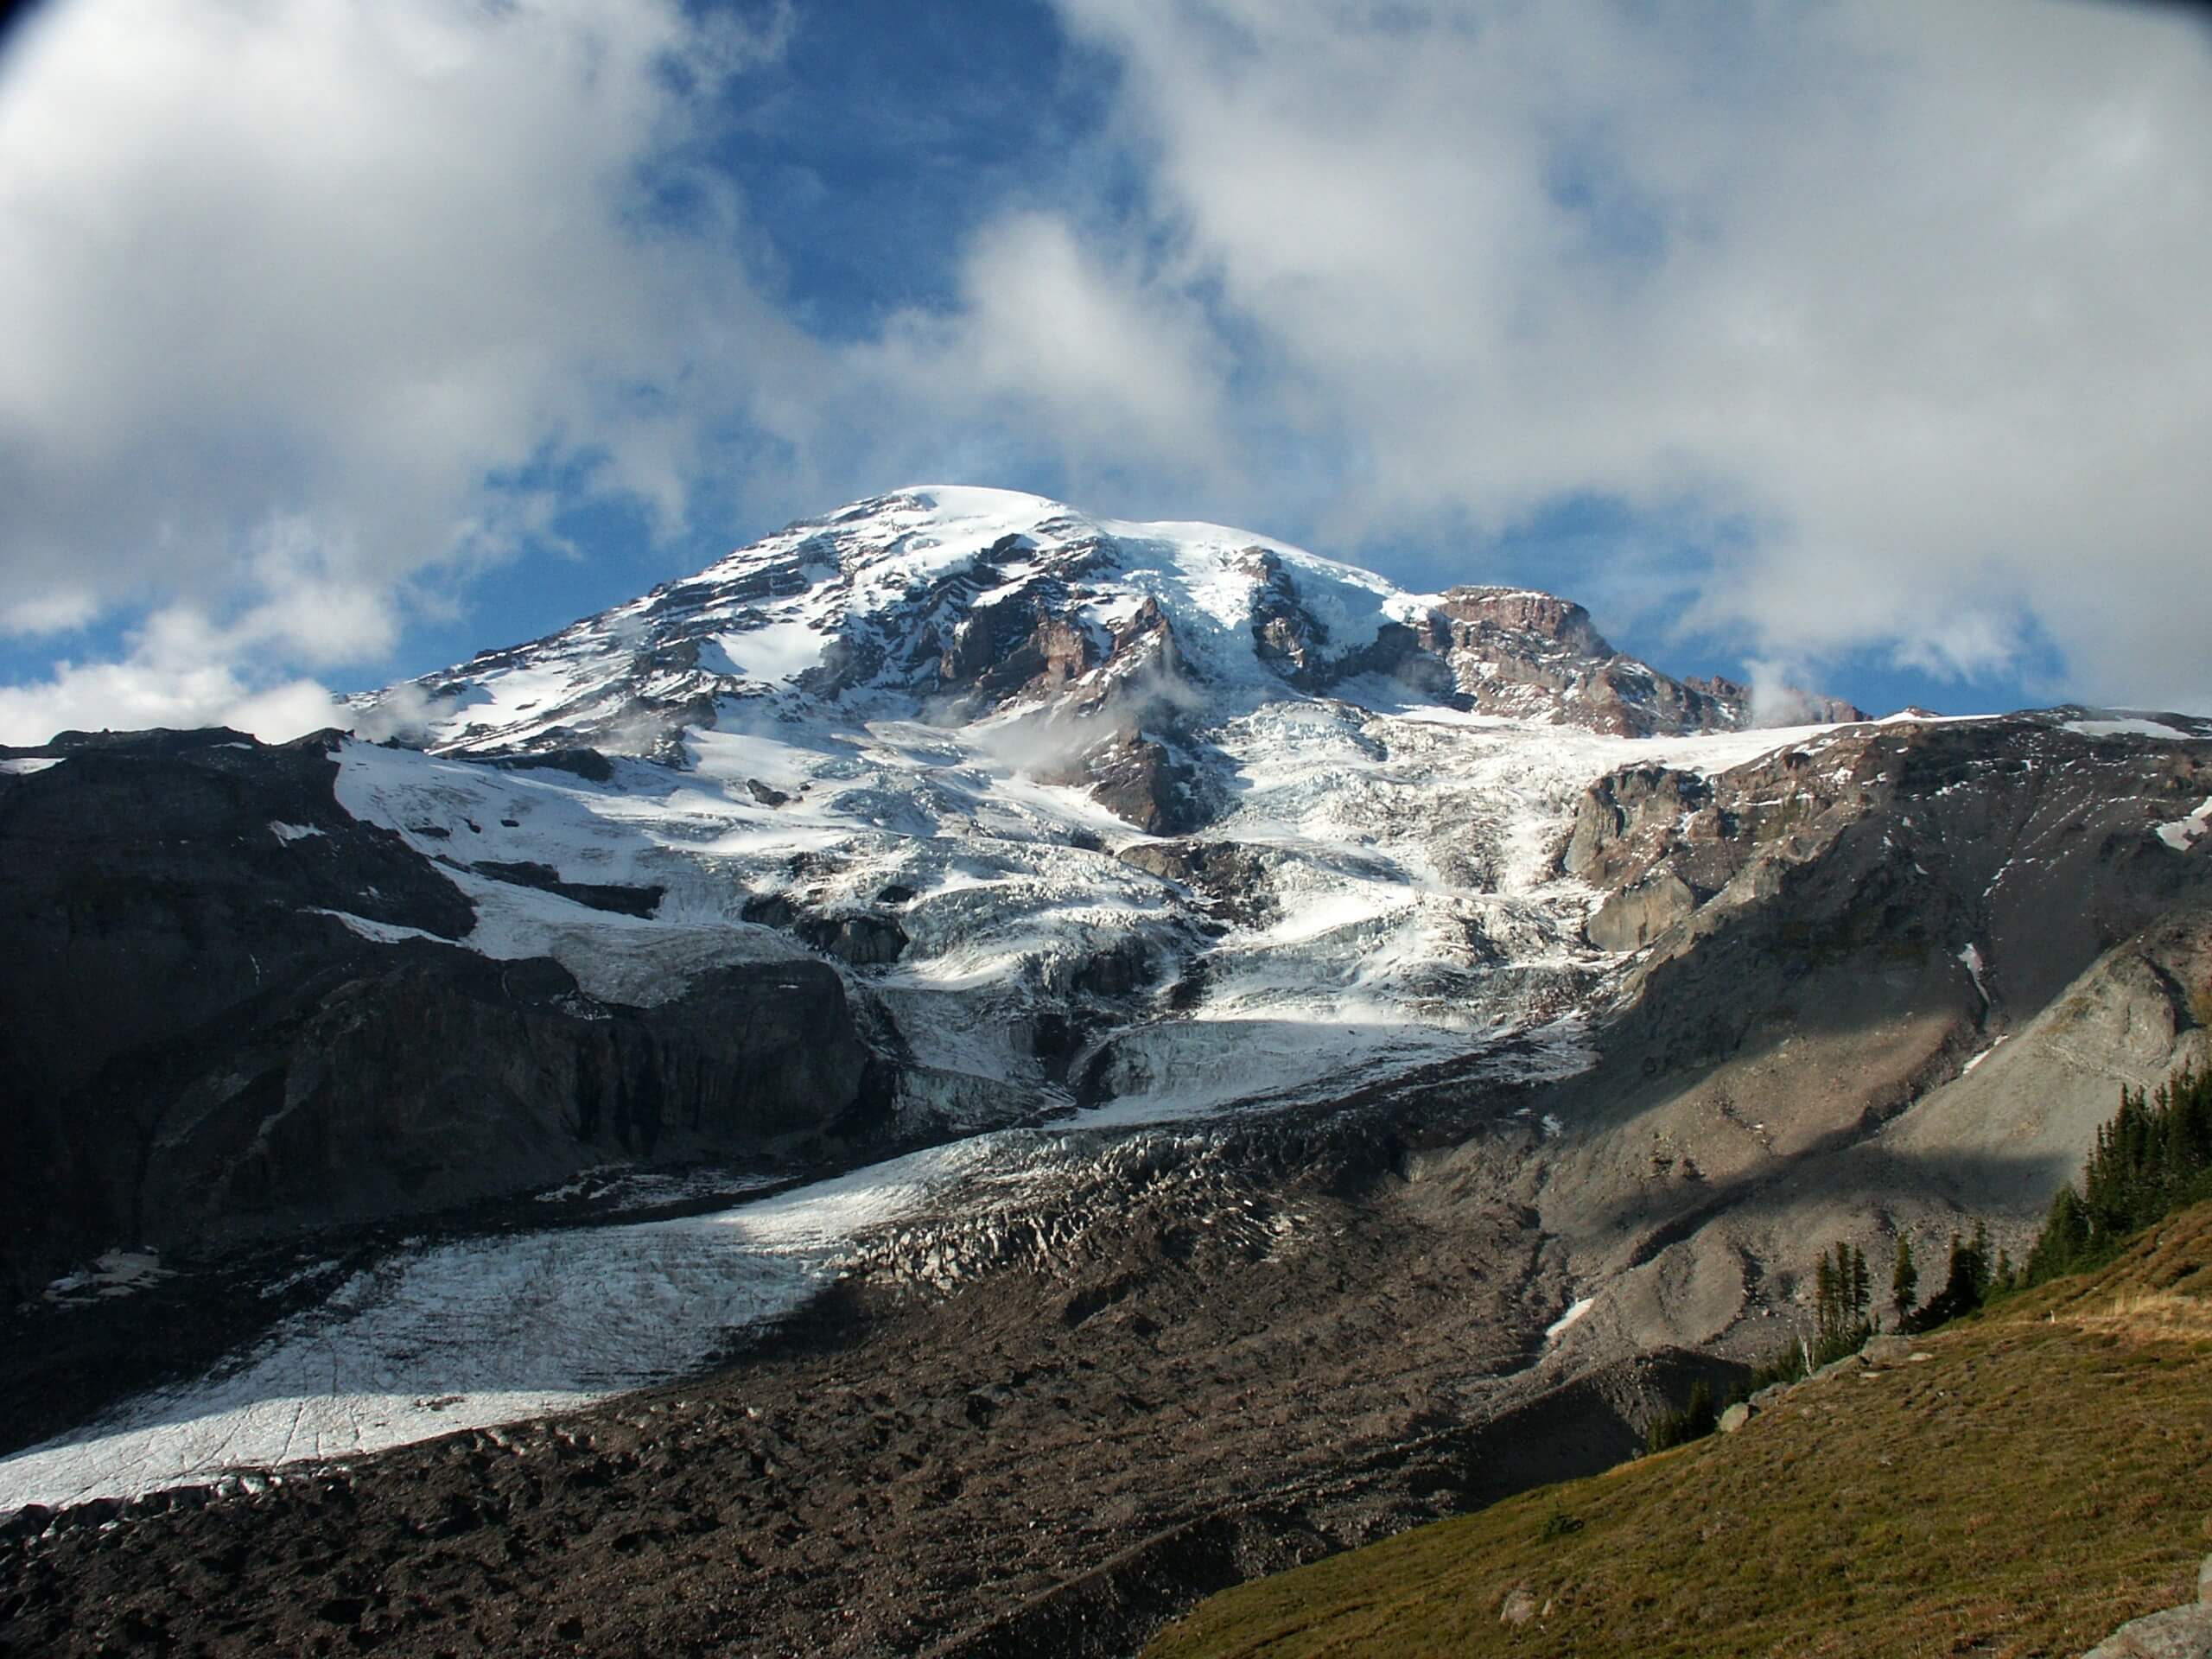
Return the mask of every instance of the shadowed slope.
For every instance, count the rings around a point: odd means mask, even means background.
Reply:
[[[2103,1273],[2058,1281],[1914,1344],[1927,1357],[1846,1371],[1796,1389],[1743,1429],[1588,1480],[1529,1492],[1490,1510],[1224,1593],[1161,1635],[1148,1659],[1231,1655],[1603,1653],[1681,1655],[2079,1653],[2124,1620],[2190,1598],[2212,1517],[2212,1205],[2164,1222]]]

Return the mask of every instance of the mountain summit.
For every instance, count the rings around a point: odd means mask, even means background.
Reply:
[[[901,490],[779,531],[684,579],[528,645],[500,651],[354,701],[361,726],[444,753],[505,753],[582,746],[685,764],[688,734],[764,719],[919,717],[946,724],[1043,722],[1091,773],[1173,765],[1172,734],[1302,691],[1384,708],[1409,702],[1629,736],[1743,729],[1750,721],[1745,690],[1726,681],[1679,682],[1613,650],[1580,607],[1541,593],[1491,586],[1411,594],[1369,572],[1224,525],[1101,520],[1041,498],[1003,491],[944,486]],[[1824,718],[1864,718],[1839,703]],[[1144,817],[1175,816],[1154,802]]]

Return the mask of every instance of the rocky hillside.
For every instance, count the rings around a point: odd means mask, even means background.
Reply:
[[[594,1156],[737,1156],[805,1137],[865,1135],[882,1058],[863,1037],[836,972],[808,959],[711,963],[649,1007],[592,996],[549,957],[496,961],[463,946],[480,915],[440,861],[338,804],[335,739],[270,749],[219,731],[61,743],[48,766],[0,785],[0,911],[12,946],[0,963],[0,1136],[6,1260],[21,1297],[78,1258],[117,1243],[209,1245],[450,1206],[491,1192],[557,1181]],[[477,874],[591,913],[634,919],[658,900],[651,887],[562,883],[545,867],[515,863]]]

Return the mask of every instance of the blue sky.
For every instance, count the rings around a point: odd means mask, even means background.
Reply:
[[[1742,9],[1643,0],[1367,6],[1310,0],[1088,0],[960,5],[305,0],[53,0],[0,46],[0,291],[15,327],[0,344],[0,741],[29,741],[56,724],[301,723],[327,697],[549,631],[790,520],[909,481],[988,482],[1127,517],[1212,517],[1373,566],[1410,587],[1510,580],[1580,598],[1616,643],[1665,667],[1960,712],[2069,700],[2208,709],[2212,340],[2196,320],[2212,272],[2212,32],[2183,11],[2019,0]]]

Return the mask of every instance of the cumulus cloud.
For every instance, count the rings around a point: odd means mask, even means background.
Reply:
[[[943,312],[908,309],[894,318],[880,343],[855,351],[847,367],[874,397],[893,392],[903,414],[923,415],[925,426],[951,418],[972,427],[1003,423],[1024,429],[1053,447],[1065,471],[1078,479],[1091,467],[1141,467],[1153,486],[1219,473],[1229,465],[1224,383],[1231,361],[1193,299],[1129,256],[1116,259],[1086,244],[1065,216],[1027,210],[988,223],[966,251],[956,305]]]
[[[48,7],[19,33],[0,69],[0,617],[16,632],[77,626],[112,607],[185,601],[227,620],[220,637],[310,665],[372,660],[391,648],[411,588],[507,556],[548,514],[552,475],[634,498],[664,521],[680,517],[696,428],[681,397],[703,357],[772,366],[789,334],[725,251],[735,208],[707,181],[680,216],[658,195],[723,77],[776,47],[781,26],[692,21],[673,0],[604,6],[559,0],[477,7],[429,0],[104,0]]]
[[[204,621],[186,613],[165,613],[153,619],[124,660],[91,663],[58,662],[47,679],[24,685],[0,686],[0,743],[35,747],[60,731],[227,726],[274,742],[345,722],[329,690],[309,678],[246,674],[232,665],[244,657],[207,637]]]
[[[1762,653],[1815,658],[1871,645],[1961,676],[2017,666],[2033,627],[2056,642],[2082,695],[2212,705],[2198,623],[2212,598],[2212,480],[2199,454],[2212,423],[2212,339],[2194,321],[2212,275],[2212,41],[2193,22],[2156,10],[2016,0],[1743,8],[1587,3],[1349,7],[1332,0],[1062,0],[1071,23],[1125,65],[1123,131],[1148,162],[1154,233],[1173,242],[1184,284],[1216,286],[1273,378],[1297,392],[1350,456],[1332,524],[1338,537],[1460,519],[1496,530],[1564,495],[1595,492],[1667,512],[1688,502],[1741,528],[1697,575],[1696,624]]]

